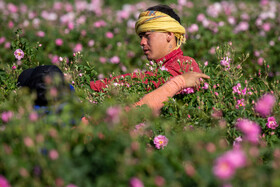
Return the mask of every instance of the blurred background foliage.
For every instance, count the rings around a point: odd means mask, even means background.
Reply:
[[[280,49],[279,26],[279,1],[212,1],[208,0],[194,1],[98,1],[0,1],[0,103],[0,179],[8,181],[13,186],[137,186],[227,186],[279,186],[280,149],[279,144],[280,131],[278,126],[274,129],[268,127],[268,117],[275,117],[277,125],[280,119],[279,90],[279,70]],[[139,38],[134,31],[134,25],[139,13],[149,7],[159,3],[166,3],[173,7],[180,16],[187,31],[187,42],[182,48],[184,54],[193,57],[198,63],[202,71],[211,77],[208,88],[189,94],[178,94],[169,100],[162,109],[160,116],[154,116],[148,107],[126,109],[137,101],[147,93],[147,89],[151,84],[145,85],[137,80],[125,80],[131,87],[110,85],[104,92],[97,93],[89,88],[90,81],[136,70],[148,69],[147,62],[139,45]],[[75,93],[67,94],[59,102],[49,97],[51,105],[45,110],[39,111],[34,109],[35,93],[31,94],[25,89],[16,87],[17,77],[23,70],[41,64],[54,64],[60,67],[69,83],[75,87]],[[231,174],[228,179],[214,173],[219,159],[228,151],[236,150],[234,145],[241,137],[240,149],[246,156],[241,168],[235,168],[231,165],[224,169]],[[256,144],[250,142],[236,126],[238,120],[245,118],[257,123],[261,130],[258,135]],[[255,105],[264,94],[272,94],[275,99],[269,116],[262,117],[255,109]],[[164,135],[168,140],[168,145],[159,151],[152,140],[158,135]],[[13,53],[18,48],[24,49],[25,57],[17,62]],[[231,58],[230,68],[225,68],[220,62],[226,57]],[[168,74],[160,69],[157,78],[168,78]],[[240,83],[239,93],[233,91]],[[240,156],[234,155],[234,160],[242,160]],[[89,122],[80,121],[85,116]],[[113,62],[112,57],[119,60]]]

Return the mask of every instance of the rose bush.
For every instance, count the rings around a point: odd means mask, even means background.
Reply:
[[[276,64],[279,60],[279,14],[274,7],[279,7],[279,3],[274,1],[236,2],[207,2],[203,4],[189,1],[179,1],[172,4],[182,18],[188,32],[187,44],[182,47],[185,54],[194,57],[198,62],[202,71],[212,78],[202,83],[199,91],[190,88],[184,90],[166,102],[159,117],[154,116],[147,106],[126,109],[155,87],[151,84],[146,85],[137,79],[121,78],[124,84],[118,83],[110,85],[104,92],[96,93],[89,88],[89,81],[124,73],[143,69],[154,70],[158,64],[146,62],[139,45],[139,40],[134,32],[134,24],[139,11],[146,9],[151,3],[126,4],[122,7],[112,1],[93,1],[62,2],[56,1],[43,3],[35,10],[28,6],[34,2],[16,4],[12,1],[0,1],[1,16],[0,57],[1,64],[0,69],[0,115],[0,177],[2,186],[221,186],[225,185],[244,186],[244,181],[251,186],[278,186],[280,182],[279,177],[280,148],[279,111],[279,68]],[[60,94],[50,89],[47,95],[51,102],[48,112],[34,109],[33,104],[36,94],[31,94],[25,89],[16,87],[17,76],[25,69],[41,64],[56,64],[61,68],[68,82],[75,86],[75,93],[65,93],[59,102],[50,96]],[[160,78],[168,80],[170,75],[159,63],[159,71],[156,77],[146,77],[152,80]],[[85,116],[89,121],[80,119]]]

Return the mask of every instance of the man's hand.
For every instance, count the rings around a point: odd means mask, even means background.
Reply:
[[[202,78],[206,79],[210,79],[211,78],[207,75],[202,73],[192,72],[188,72],[183,74],[182,75],[185,81],[185,85],[184,86],[185,88],[192,87],[198,88],[200,85],[200,79]]]

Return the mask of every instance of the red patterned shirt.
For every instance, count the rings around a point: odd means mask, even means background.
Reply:
[[[183,52],[180,48],[175,50],[174,50],[163,58],[156,60],[156,63],[163,62],[162,66],[166,68],[168,72],[172,75],[172,77],[183,74],[185,72],[192,71],[197,72],[201,72],[198,65],[194,59],[192,58],[187,56],[183,56]],[[118,82],[117,80],[122,77],[131,76],[129,77],[135,78],[139,78],[143,80],[143,83],[147,84],[149,80],[147,78],[144,82],[144,78],[148,76],[155,76],[154,72],[147,71],[143,73],[129,73],[117,76],[110,79],[106,78],[102,80],[92,81],[90,83],[91,90],[92,89],[98,92],[103,90],[106,86],[107,85],[114,82]],[[159,79],[156,83],[156,81],[150,81],[154,84],[155,88],[158,88],[164,81],[163,79]]]

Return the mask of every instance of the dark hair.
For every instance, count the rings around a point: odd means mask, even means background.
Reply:
[[[166,14],[170,16],[176,20],[181,24],[180,17],[176,14],[172,8],[167,5],[166,5],[158,4],[160,5],[153,6],[148,8],[147,11],[159,11]]]
[[[59,89],[66,88],[65,83],[64,76],[62,72],[57,66],[53,65],[45,65],[43,66],[37,66],[37,67],[24,70],[19,76],[17,85],[23,87],[27,87],[32,91],[36,91],[37,93],[37,97],[35,101],[35,105],[42,106],[47,106],[48,104],[46,97],[47,86],[45,82],[45,79],[48,75],[52,80],[58,90]]]

